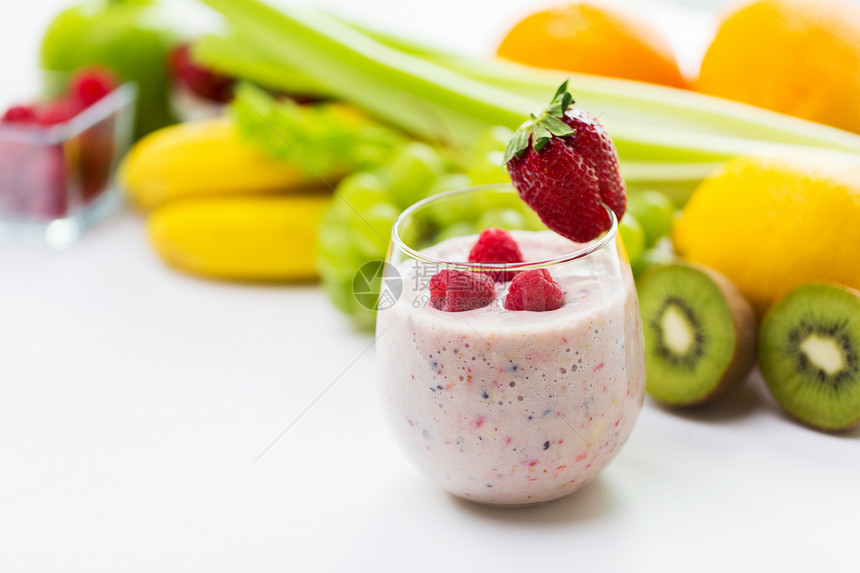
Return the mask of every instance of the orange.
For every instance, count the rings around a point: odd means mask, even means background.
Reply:
[[[702,62],[696,89],[704,93],[739,101],[860,133],[860,11],[860,7],[843,0],[761,0],[741,6],[724,19]]]
[[[500,57],[531,66],[628,79],[679,87],[686,85],[670,47],[658,32],[645,22],[614,8],[599,3],[579,2],[532,14],[515,25],[504,38],[497,51]]]

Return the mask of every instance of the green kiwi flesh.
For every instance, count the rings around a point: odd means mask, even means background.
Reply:
[[[650,270],[640,280],[637,287],[643,323],[646,357],[646,387],[652,397],[664,403],[680,406],[691,406],[705,403],[734,387],[746,378],[755,361],[755,320],[752,308],[737,288],[724,277],[711,269],[687,263],[674,263]]]
[[[860,292],[836,284],[810,283],[796,288],[771,308],[765,316],[759,336],[759,363],[768,386],[774,397],[787,412],[805,424],[825,430],[841,430],[850,428],[860,423]]]

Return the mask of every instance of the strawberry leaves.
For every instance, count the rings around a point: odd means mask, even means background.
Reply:
[[[573,135],[575,130],[562,121],[565,112],[574,102],[572,95],[568,91],[568,80],[565,80],[560,86],[546,110],[541,113],[539,117],[532,114],[529,119],[519,127],[506,147],[504,158],[504,163],[508,163],[511,159],[520,157],[527,149],[531,141],[533,149],[537,152],[541,151],[548,141],[553,137],[563,137]]]

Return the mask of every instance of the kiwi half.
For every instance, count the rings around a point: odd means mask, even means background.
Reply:
[[[755,361],[755,320],[752,308],[737,288],[723,276],[708,268],[687,263],[673,263],[648,271],[638,283],[638,293],[643,323],[646,357],[646,387],[651,396],[660,401],[671,405],[688,406],[706,403],[740,383],[750,371]]]
[[[860,423],[860,292],[840,285],[825,283],[811,283],[796,288],[771,308],[765,316],[759,336],[759,362],[768,387],[781,406],[791,415],[808,425],[827,430],[847,429]]]

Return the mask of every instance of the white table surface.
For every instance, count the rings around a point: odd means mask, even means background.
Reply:
[[[260,287],[204,282],[165,269],[147,243],[141,218],[124,212],[91,232],[69,251],[59,253],[31,244],[0,242],[0,571],[171,571],[672,571],[776,570],[858,571],[857,521],[860,516],[860,431],[834,436],[808,430],[788,420],[770,400],[758,375],[729,400],[705,410],[678,414],[646,401],[634,433],[617,459],[597,480],[567,499],[535,508],[512,510],[481,507],[457,500],[430,485],[406,461],[387,434],[376,400],[372,337],[354,333],[315,287]],[[428,39],[447,38],[449,47],[474,52],[484,51],[530,2],[435,1],[436,11],[416,18],[419,2],[366,2],[364,12],[342,0],[324,4]],[[3,68],[33,61],[40,31],[61,0],[0,7],[0,45]],[[671,37],[688,69],[707,41],[707,19],[676,5],[649,3],[648,13]],[[304,410],[305,414],[253,465],[253,460]]]

